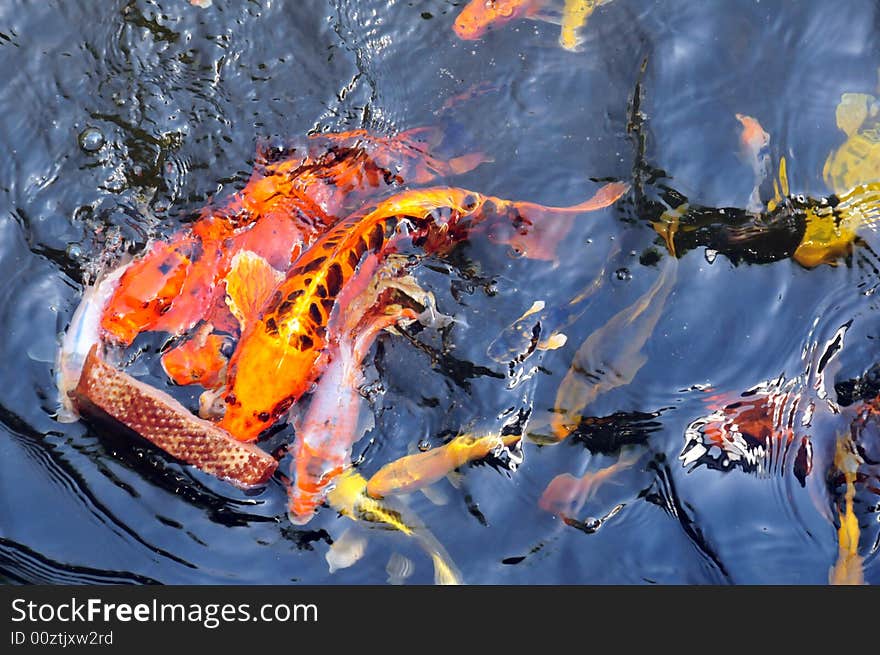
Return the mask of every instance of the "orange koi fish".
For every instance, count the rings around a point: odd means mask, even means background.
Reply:
[[[611,183],[602,188],[593,199],[570,207],[555,208],[494,198],[457,188],[440,188],[406,191],[382,202],[364,216],[354,216],[341,222],[320,238],[298,261],[274,292],[268,304],[243,334],[230,362],[225,396],[226,410],[220,425],[240,440],[252,441],[289,409],[316,380],[328,358],[318,361],[328,342],[327,327],[342,289],[354,275],[364,256],[375,253],[380,259],[393,252],[398,241],[405,237],[432,253],[447,251],[484,223],[493,224],[502,220],[516,228],[513,234],[495,235],[503,243],[515,242],[526,250],[533,244],[541,251],[540,236],[531,232],[534,222],[562,215],[583,213],[609,206],[629,188],[623,183]]]
[[[821,345],[814,343],[804,351],[805,371],[800,375],[788,380],[783,377],[760,383],[734,398],[723,395],[713,397],[714,403],[722,405],[710,413],[691,422],[685,430],[685,444],[679,457],[684,466],[703,465],[722,470],[738,468],[751,473],[779,472],[786,463],[786,456],[792,447],[798,447],[791,467],[801,485],[813,469],[813,448],[808,432],[817,409],[823,407],[833,414],[840,414],[840,408],[829,396],[825,386],[826,376],[842,347],[850,322],[839,328],[829,340]]]
[[[579,51],[582,40],[579,31],[585,24],[590,15],[598,8],[612,0],[565,0],[561,13],[557,11],[544,11],[549,0],[474,0],[464,7],[453,24],[453,29],[459,38],[466,40],[475,40],[481,38],[491,27],[503,25],[515,19],[524,18],[538,19],[562,25],[559,40],[560,46],[569,51]]]
[[[740,156],[750,167],[754,173],[755,184],[747,206],[747,211],[760,212],[763,207],[760,196],[760,187],[770,173],[770,158],[768,149],[770,141],[770,136],[763,128],[757,119],[737,112],[736,119],[743,125],[740,137]]]
[[[543,8],[548,0],[471,0],[462,10],[456,18],[452,28],[460,39],[467,40],[475,40],[481,38],[490,27],[502,25],[519,18],[528,17],[537,13]]]
[[[277,154],[263,147],[258,154],[255,170],[248,184],[222,208],[203,210],[200,220],[168,241],[156,242],[150,250],[127,269],[103,312],[101,325],[106,335],[126,346],[143,331],[164,331],[176,336],[184,333],[205,317],[209,308],[222,307],[223,283],[235,253],[247,250],[257,253],[277,269],[285,271],[314,240],[342,217],[357,209],[367,197],[392,190],[406,179],[422,183],[441,175],[465,172],[486,160],[479,152],[445,162],[430,154],[429,148],[442,138],[437,131],[421,127],[393,137],[377,137],[361,131],[311,136],[305,145]]]
[[[541,509],[549,513],[557,515],[564,519],[574,518],[588,501],[594,496],[599,487],[603,485],[620,472],[633,466],[640,459],[640,454],[632,451],[622,455],[618,461],[611,465],[593,472],[588,472],[579,479],[567,473],[555,477],[548,485],[541,497],[538,504]]]

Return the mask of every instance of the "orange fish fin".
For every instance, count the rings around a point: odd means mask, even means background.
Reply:
[[[529,202],[514,202],[513,206],[519,214],[519,225],[512,229],[505,226],[496,226],[496,231],[490,236],[494,241],[507,244],[520,254],[531,259],[546,260],[554,260],[556,256],[556,249],[571,229],[574,215],[598,210],[612,205],[629,189],[629,185],[622,182],[612,182],[603,186],[589,199],[581,203],[567,207],[551,207]]]
[[[448,162],[450,172],[455,175],[459,175],[470,171],[485,163],[489,163],[495,160],[481,152],[475,152],[450,159]]]
[[[396,138],[399,143],[409,145],[416,148],[422,147],[433,148],[437,147],[444,140],[444,134],[441,128],[434,126],[419,126],[421,127],[411,128],[399,133]]]
[[[273,267],[262,257],[251,251],[241,251],[233,258],[226,282],[226,302],[231,312],[238,320],[242,328],[258,318],[263,307],[278,284],[284,279],[284,275]]]
[[[402,320],[416,320],[419,314],[412,309],[396,305],[386,308],[385,313],[371,318],[362,325],[362,330],[356,338],[352,352],[354,361],[361,362],[365,359],[367,352],[378,334],[384,329],[392,327]]]
[[[193,337],[165,353],[161,359],[162,365],[169,378],[179,385],[199,384],[206,388],[215,388],[224,383],[227,358],[221,353],[226,340],[223,336],[212,333],[213,327],[209,322],[201,326]]]

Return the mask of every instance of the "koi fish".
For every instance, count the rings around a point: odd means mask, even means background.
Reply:
[[[601,394],[631,382],[647,360],[641,351],[656,326],[677,277],[677,259],[668,259],[654,284],[630,306],[617,313],[603,326],[591,334],[578,349],[569,368],[558,389],[551,419],[552,438],[557,441],[564,440],[580,424],[582,411]]]
[[[763,209],[764,205],[761,201],[760,194],[760,187],[769,174],[770,164],[769,148],[770,136],[763,128],[757,119],[737,112],[736,119],[743,125],[740,137],[740,156],[751,168],[754,175],[755,185],[746,208],[748,211],[759,212]]]
[[[561,30],[559,41],[562,48],[571,51],[579,51],[582,41],[579,31],[586,23],[588,18],[597,8],[612,1],[610,0],[565,0],[561,24]]]
[[[461,583],[461,576],[448,554],[443,547],[425,526],[420,523],[403,505],[386,500],[371,499],[366,493],[367,481],[354,471],[349,470],[340,475],[335,486],[328,492],[328,500],[333,507],[342,514],[350,518],[382,529],[398,531],[415,539],[432,560],[435,571],[435,584],[456,585]]]
[[[252,444],[242,444],[213,423],[197,418],[171,396],[135,379],[104,362],[98,351],[98,345],[93,345],[86,359],[81,376],[72,395],[79,409],[94,415],[106,415],[129,428],[169,454],[210,474],[243,488],[247,488],[262,484],[270,477],[277,467],[275,459]]]
[[[841,95],[841,100],[835,112],[837,125],[846,137],[846,141],[828,155],[823,170],[823,178],[830,189],[836,194],[843,194],[860,185],[880,181],[880,104],[873,95],[858,93],[846,93]]]
[[[392,285],[386,285],[385,276],[398,274],[396,263],[384,266],[377,274],[378,258],[372,254],[364,262],[352,280],[339,295],[340,306],[346,307],[346,311],[334,317],[329,330],[335,335],[325,352],[329,362],[312,394],[308,409],[301,421],[295,422],[296,438],[293,447],[293,469],[289,491],[288,515],[293,524],[305,524],[323,501],[326,490],[350,463],[352,446],[360,437],[357,425],[363,399],[359,390],[363,383],[362,364],[371,345],[380,331],[406,320],[413,321],[419,317],[413,308],[379,300]]]
[[[356,209],[367,197],[379,195],[401,185],[406,177],[421,184],[442,175],[466,172],[486,159],[477,152],[446,162],[431,154],[422,138],[438,141],[437,131],[418,128],[393,137],[380,137],[361,131],[311,136],[305,145],[277,152],[263,146],[258,152],[255,170],[246,186],[219,209],[205,209],[198,221],[167,241],[158,241],[127,270],[103,311],[101,326],[104,334],[126,347],[143,331],[164,331],[176,337],[191,329],[210,309],[223,309],[224,282],[234,256],[244,250],[254,251],[279,270],[286,271],[302,252],[341,217]]]
[[[537,14],[546,4],[547,0],[471,0],[462,10],[456,18],[453,25],[453,29],[458,37],[463,40],[475,40],[481,38],[490,27],[503,25],[513,20]]]
[[[454,32],[461,40],[475,40],[481,38],[490,28],[503,25],[514,20],[526,18],[561,24],[560,45],[566,50],[577,51],[582,43],[579,32],[595,9],[612,0],[565,0],[561,16],[545,10],[549,0],[472,0],[458,15],[453,25]]]
[[[742,393],[739,397],[727,400],[722,396],[714,398],[724,405],[691,422],[685,430],[685,444],[679,457],[683,466],[704,465],[725,471],[736,467],[750,473],[781,472],[793,444],[797,447],[791,468],[801,485],[812,470],[813,449],[811,440],[806,432],[812,424],[817,407],[824,407],[833,415],[841,411],[826,389],[825,380],[835,365],[851,321],[839,328],[825,344],[812,343],[802,354],[806,369],[800,376],[787,380],[781,375],[777,379],[763,382]]]
[[[844,507],[839,513],[838,542],[838,559],[829,572],[829,583],[833,585],[864,585],[863,559],[858,553],[860,534],[858,520],[854,511],[855,486],[859,466],[863,463],[848,433],[838,437],[834,458],[835,469],[843,474],[845,486]]]
[[[723,470],[739,467],[747,472],[763,473],[767,470],[775,470],[781,463],[783,455],[797,438],[800,442],[795,469],[798,479],[804,479],[811,469],[812,445],[808,436],[798,436],[801,430],[797,420],[809,421],[810,411],[799,380],[785,381],[781,376],[778,380],[766,381],[747,390],[740,397],[731,400],[709,414],[691,422],[685,430],[686,444],[679,457],[683,466],[699,463]]]
[[[805,227],[800,243],[792,255],[793,259],[808,269],[823,264],[836,265],[841,258],[850,254],[859,228],[874,225],[878,218],[878,190],[875,185],[880,179],[880,123],[875,118],[870,125],[866,125],[870,113],[876,116],[878,110],[871,97],[858,94],[845,94],[837,110],[838,127],[850,137],[840,148],[829,156],[823,171],[826,182],[838,196],[831,203],[827,200],[793,202],[790,196],[785,157],[780,159],[778,178],[773,180],[774,197],[765,204],[771,213],[785,203],[796,206],[803,212]],[[760,198],[760,187],[769,175],[769,135],[755,118],[741,114],[735,114],[743,127],[740,140],[742,157],[750,164],[755,176],[755,186],[747,207],[749,211],[760,212],[764,205]]]
[[[542,300],[534,301],[528,309],[492,341],[487,349],[487,355],[497,362],[504,364],[513,364],[522,363],[537,350],[542,351],[556,350],[567,344],[567,336],[562,331],[580,317],[586,309],[586,302],[600,287],[606,275],[607,263],[592,282],[583,290],[572,298],[561,308],[551,308]],[[607,256],[609,262],[620,249],[615,244]],[[545,337],[548,328],[550,333]]]
[[[813,204],[805,208],[806,230],[799,245],[792,258],[805,267],[810,268],[823,264],[834,265],[843,257],[851,253],[859,230],[864,227],[874,227],[880,219],[880,183],[872,183],[857,186],[836,198],[836,203],[833,207],[829,202]]]
[[[554,477],[544,491],[538,503],[539,507],[546,512],[560,516],[564,520],[574,518],[588,501],[592,499],[599,488],[619,473],[631,467],[640,459],[641,455],[633,450],[621,455],[617,462],[609,466],[593,472],[589,472],[579,478],[566,473]]]
[[[59,408],[56,418],[61,422],[74,422],[80,417],[70,396],[77,385],[80,378],[88,355],[92,348],[100,342],[100,327],[101,315],[108,299],[115,291],[120,279],[127,269],[128,263],[124,263],[113,270],[100,276],[93,286],[87,287],[66,331],[58,355],[56,366],[56,382],[59,392]]]
[[[464,434],[456,437],[444,445],[425,452],[408,455],[386,465],[373,475],[367,483],[366,492],[369,497],[379,499],[392,495],[409,493],[433,484],[467,463],[485,458],[490,454],[515,446],[522,439],[520,434],[501,435],[497,434],[478,435],[472,434]]]
[[[364,256],[375,253],[380,259],[393,252],[398,241],[405,236],[432,253],[447,251],[483,223],[503,220],[517,227],[514,235],[495,235],[497,241],[520,244],[533,243],[541,250],[540,236],[532,233],[532,224],[561,215],[583,213],[611,205],[627,189],[626,185],[614,183],[605,186],[590,200],[570,207],[552,208],[525,202],[513,202],[454,188],[441,188],[407,191],[382,202],[364,216],[354,216],[341,222],[325,234],[298,261],[274,292],[270,301],[242,336],[229,364],[225,394],[226,410],[220,425],[241,440],[252,441],[289,409],[316,380],[329,358],[321,356],[327,344],[327,325],[336,306],[339,293],[354,275]]]

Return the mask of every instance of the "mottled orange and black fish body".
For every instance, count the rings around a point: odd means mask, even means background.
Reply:
[[[531,203],[507,201],[456,188],[439,188],[407,191],[387,199],[366,215],[352,217],[338,224],[318,240],[298,261],[275,291],[261,315],[243,335],[231,360],[226,395],[226,412],[221,425],[240,440],[253,440],[283,414],[316,380],[321,370],[319,359],[327,342],[326,328],[340,291],[355,273],[364,256],[371,253],[382,257],[393,251],[396,238],[410,238],[430,253],[443,251],[465,238],[485,220],[503,218],[517,226],[514,236],[530,235],[536,214],[539,221],[557,215],[577,214],[607,206],[617,200],[627,188],[624,184],[615,183],[604,186],[592,200],[566,208],[545,207]]]
[[[101,325],[106,337],[127,346],[143,331],[163,331],[178,337],[205,320],[223,298],[224,282],[236,253],[249,250],[261,256],[274,268],[284,271],[328,228],[363,204],[367,197],[386,194],[406,181],[425,182],[439,175],[465,172],[485,160],[479,152],[445,161],[435,158],[428,150],[443,138],[437,129],[419,128],[391,137],[374,136],[362,130],[335,134],[312,135],[303,145],[278,152],[260,147],[254,172],[246,186],[221,208],[206,208],[196,222],[167,241],[158,241],[126,270],[102,315]]]

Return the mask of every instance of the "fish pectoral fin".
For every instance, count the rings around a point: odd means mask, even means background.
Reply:
[[[554,332],[545,340],[538,343],[537,347],[539,350],[546,351],[555,350],[564,346],[567,342],[567,335],[559,332]]]
[[[258,318],[262,309],[278,284],[284,279],[284,275],[269,264],[266,259],[251,251],[243,251],[236,254],[232,261],[230,271],[226,279],[226,302],[230,310],[239,322],[243,330],[249,324]]]
[[[563,25],[563,12],[559,9],[555,9],[545,3],[537,7],[532,11],[527,13],[522,17],[527,19],[557,25]]]

